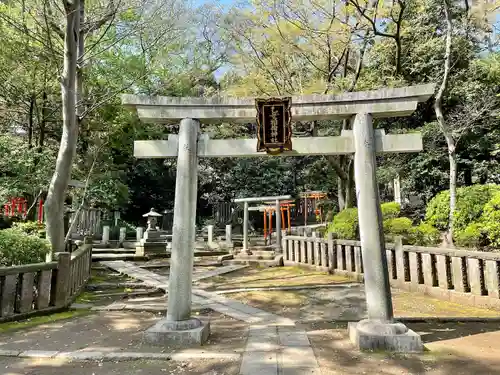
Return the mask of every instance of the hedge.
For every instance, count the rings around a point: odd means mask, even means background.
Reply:
[[[20,265],[33,263],[44,262],[46,254],[50,252],[50,245],[48,241],[39,237],[36,235],[29,235],[19,229],[13,228],[0,230],[0,265],[5,266]]]
[[[399,217],[401,210],[400,204],[394,202],[381,204],[381,209],[383,218],[384,234],[386,240],[393,242],[395,236],[402,236],[405,243],[424,246],[436,245],[440,239],[440,231],[428,223],[421,223],[417,226],[413,226],[412,220],[405,217]],[[342,211],[336,215],[328,226],[327,233],[334,233],[336,237],[340,239],[359,239],[359,235],[358,212],[357,208],[350,208]]]
[[[478,221],[482,215],[485,204],[489,202],[496,193],[500,192],[500,185],[489,184],[487,185],[474,185],[457,189],[457,196],[456,207],[454,215],[454,230],[457,235],[467,227],[468,225]],[[449,201],[450,197],[449,190],[438,193],[428,204],[426,211],[425,221],[444,232],[448,229],[449,217]]]

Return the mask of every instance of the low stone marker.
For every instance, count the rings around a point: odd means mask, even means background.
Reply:
[[[110,235],[110,227],[108,226],[103,226],[103,230],[101,243],[105,245],[106,245],[109,243]]]

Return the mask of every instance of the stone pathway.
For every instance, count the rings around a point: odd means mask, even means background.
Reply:
[[[201,305],[231,317],[251,324],[240,370],[240,375],[279,375],[319,374],[319,367],[311,346],[305,332],[296,328],[294,321],[247,305],[237,301],[221,296],[214,292],[209,292],[199,289],[193,289],[193,303]],[[120,261],[114,262],[102,262],[105,266],[144,282],[151,286],[164,290],[168,290],[168,278],[143,269],[131,263]],[[215,276],[245,267],[246,266],[232,265],[201,273],[193,277],[193,281]],[[115,306],[118,307],[125,308],[125,306]]]
[[[102,261],[101,264],[120,273],[125,274],[139,280],[143,281],[145,285],[157,288],[168,292],[168,277],[156,274],[134,264],[134,263],[119,260],[117,261]],[[197,281],[208,278],[231,272],[248,267],[245,265],[231,265],[227,266],[219,267],[216,269],[193,274],[193,281]]]

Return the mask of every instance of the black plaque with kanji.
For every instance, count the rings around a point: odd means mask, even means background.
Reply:
[[[292,134],[291,119],[291,98],[272,98],[268,99],[255,99],[257,114],[257,139],[258,137],[257,152],[264,151],[270,153],[278,153],[284,151],[292,151],[292,143],[291,138]]]

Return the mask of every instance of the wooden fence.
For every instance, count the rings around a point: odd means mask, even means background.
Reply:
[[[391,286],[410,291],[417,291],[438,298],[473,306],[500,309],[500,253],[492,253],[444,248],[412,246],[403,245],[400,239],[386,245],[386,253],[388,264],[388,269]],[[360,241],[354,241],[333,239],[331,235],[326,239],[313,237],[299,236],[284,236],[283,241],[284,265],[304,265],[333,273],[345,275],[363,281],[363,261]]]
[[[0,322],[27,318],[37,314],[54,312],[68,307],[80,293],[90,278],[91,270],[92,246],[85,244],[71,254],[66,252],[56,254],[56,261],[9,267],[0,267]]]

